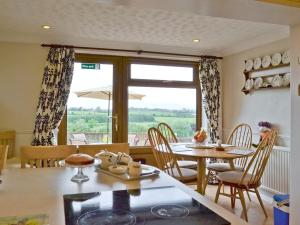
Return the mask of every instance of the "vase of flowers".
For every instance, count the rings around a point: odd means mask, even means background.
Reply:
[[[269,122],[265,121],[262,121],[258,123],[259,129],[260,141],[261,141],[269,136],[271,132],[272,126],[273,125]]]

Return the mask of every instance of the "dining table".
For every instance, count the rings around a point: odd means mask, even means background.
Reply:
[[[252,150],[234,146],[230,145],[222,145],[224,151],[216,150],[216,144],[199,145],[195,144],[187,143],[171,143],[170,146],[172,150],[173,154],[174,154],[179,158],[184,158],[184,159],[197,161],[197,192],[203,195],[205,194],[206,170],[206,163],[207,159],[220,159],[228,161],[228,162],[232,171],[235,169],[234,160],[243,157],[250,156],[254,153]],[[233,150],[245,150],[249,151],[247,155],[243,154],[233,154],[229,152]]]
[[[19,216],[41,214],[45,214],[49,216],[49,224],[54,225],[65,225],[65,221],[64,204],[63,195],[70,194],[97,192],[102,192],[116,190],[141,189],[146,188],[173,186],[178,188],[202,204],[228,221],[233,225],[242,225],[247,224],[246,222],[230,212],[175,179],[161,171],[157,177],[129,181],[120,179],[100,172],[91,167],[84,169],[84,173],[89,176],[89,181],[82,183],[76,183],[71,181],[71,177],[76,173],[76,168],[60,167],[55,168],[29,168],[23,169],[15,168],[5,169],[0,178],[2,182],[0,185],[0,217]],[[193,155],[186,152],[185,155]]]

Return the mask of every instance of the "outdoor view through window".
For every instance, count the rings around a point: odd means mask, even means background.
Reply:
[[[111,95],[113,80],[113,65],[107,64],[99,64],[94,68],[86,69],[82,63],[75,63],[74,72],[68,103],[67,112],[67,124],[68,144],[75,144],[109,143],[112,139],[111,134],[111,119],[107,116],[112,114],[112,104]],[[150,145],[147,136],[147,129],[161,122],[166,122],[171,126],[180,141],[190,141],[196,128],[196,89],[188,88],[156,87],[130,86],[128,89],[128,141],[131,146],[137,146]],[[162,80],[193,81],[193,69],[190,67],[158,66],[138,64],[131,64],[131,79]]]

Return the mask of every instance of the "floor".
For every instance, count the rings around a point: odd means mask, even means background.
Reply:
[[[273,210],[272,201],[271,197],[266,194],[265,195],[263,191],[260,191],[262,199],[263,199],[266,210],[267,210],[268,218],[265,218],[264,214],[254,193],[250,193],[250,195],[252,200],[251,203],[245,194],[245,196],[247,207],[248,216],[248,220],[249,224],[256,225],[272,225],[274,224],[273,219]],[[242,207],[239,201],[240,200],[237,200],[235,209],[231,209],[230,202],[230,198],[224,196],[220,196],[218,203],[219,204],[228,210],[240,217],[242,214]],[[206,190],[206,196],[213,201],[214,201],[215,196],[217,188],[217,185],[208,185],[207,189]],[[228,191],[225,187],[225,192],[229,193],[228,192]],[[192,188],[194,188],[195,189],[196,188],[192,186]]]

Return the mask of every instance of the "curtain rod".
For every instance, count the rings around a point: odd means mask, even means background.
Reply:
[[[130,52],[139,54],[139,55],[144,53],[149,54],[168,55],[173,56],[192,57],[202,58],[215,59],[223,59],[223,57],[212,56],[208,55],[196,55],[186,54],[174,53],[160,52],[152,51],[136,50],[118,49],[103,48],[91,47],[74,46],[70,45],[49,44],[48,44],[41,44],[42,47],[47,47],[64,48],[62,47],[69,48],[81,49],[90,50],[97,50],[106,51],[125,52]]]

